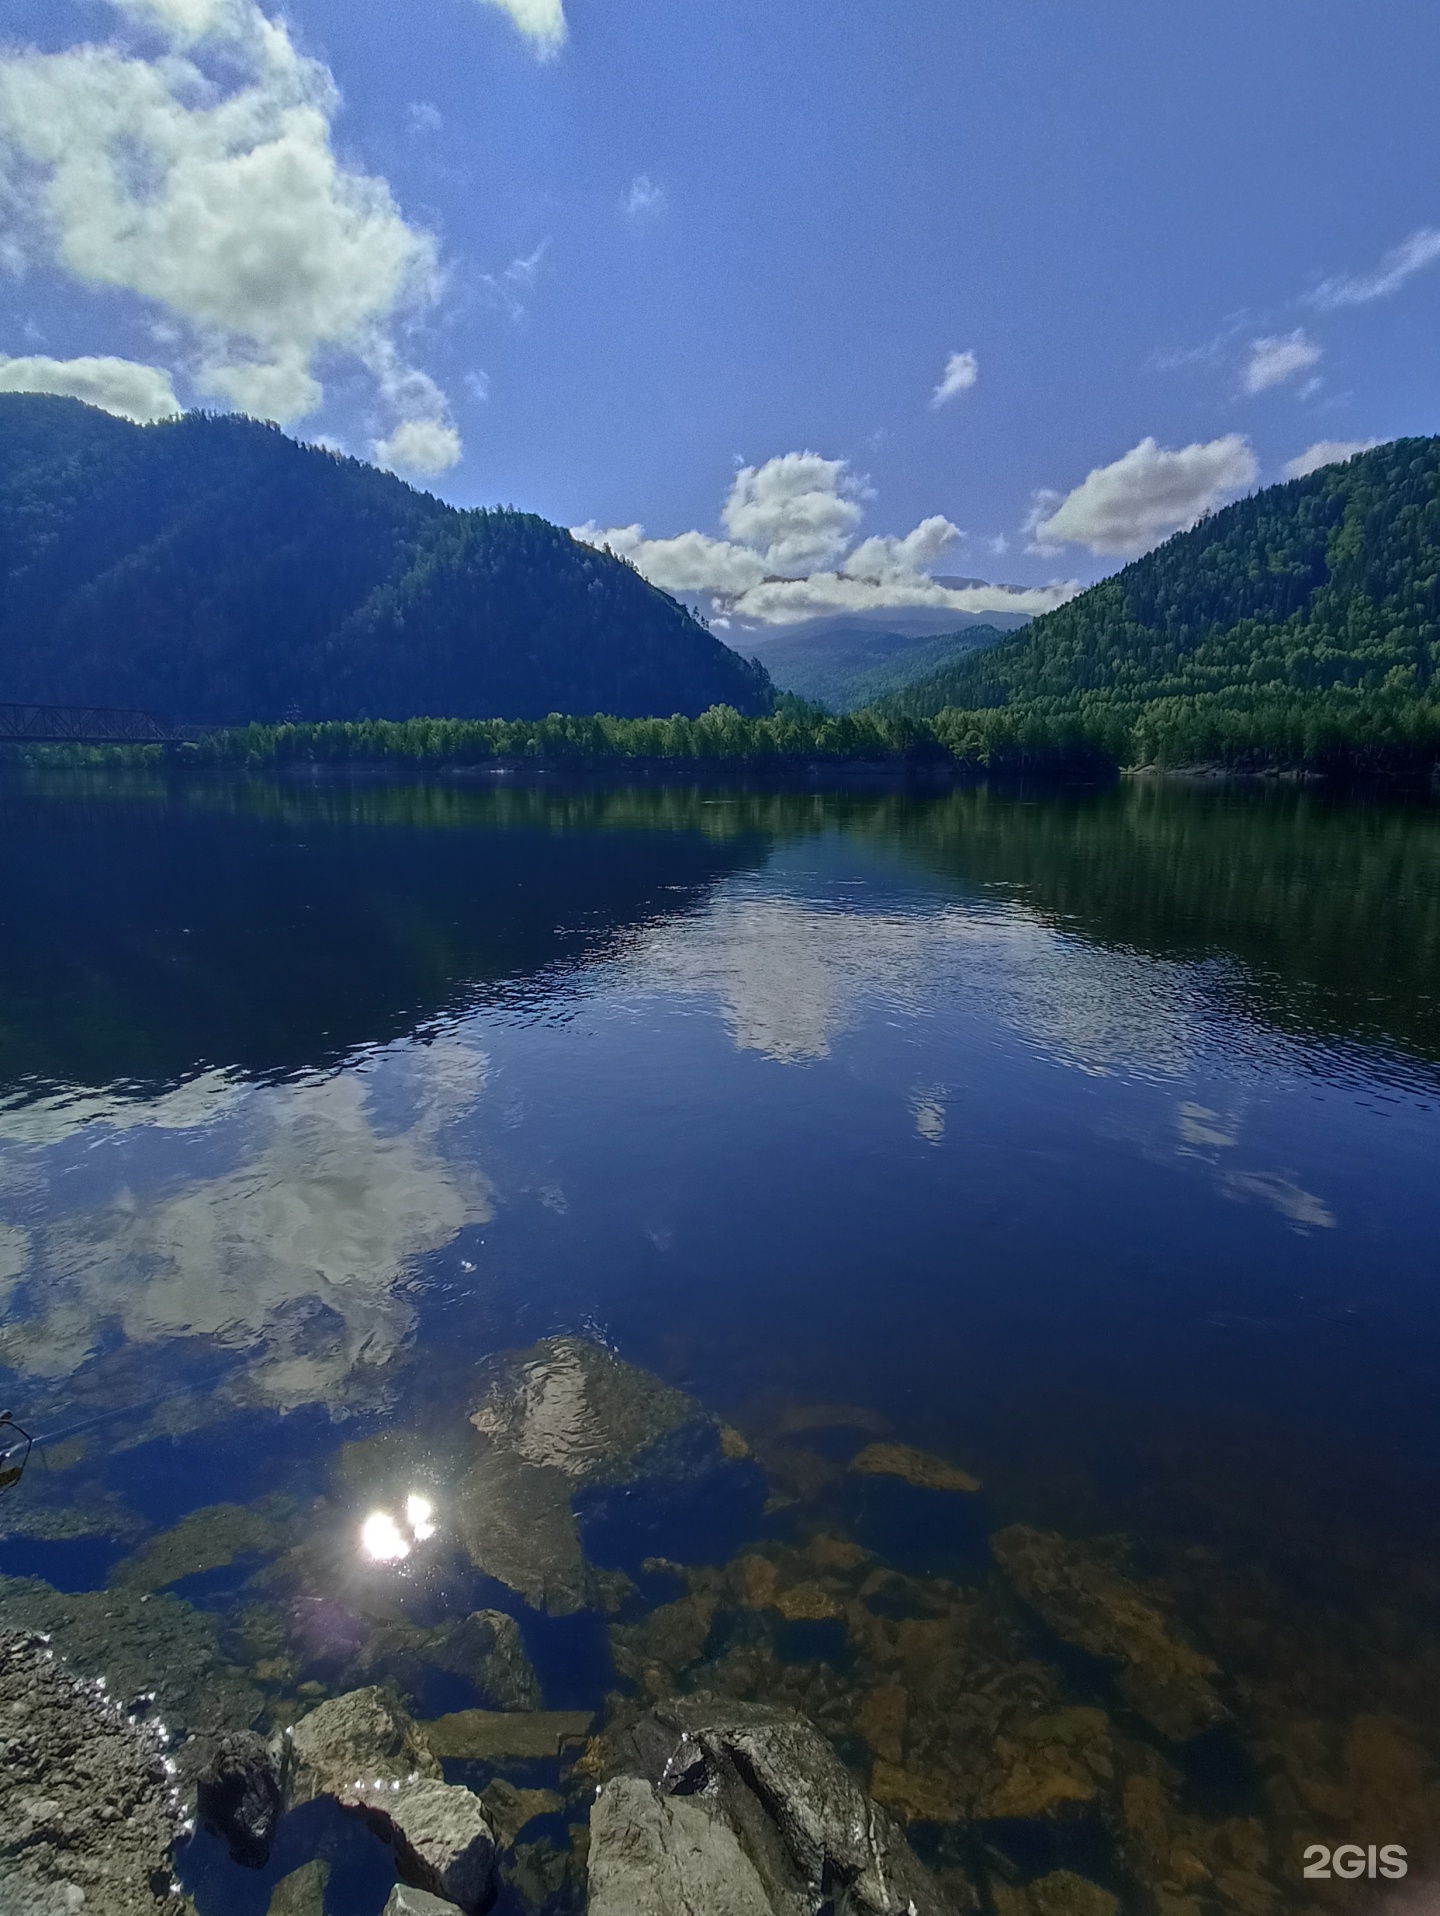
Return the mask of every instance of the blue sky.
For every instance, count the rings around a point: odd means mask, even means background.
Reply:
[[[890,0],[547,0],[253,0],[6,0],[0,65],[0,385],[73,389],[139,415],[193,403],[250,410],[394,467],[460,504],[512,502],[610,540],[660,581],[740,625],[896,605],[1039,609],[1052,582],[1094,579],[1197,514],[1317,453],[1440,428],[1440,176],[1433,95],[1440,64],[1440,11],[1429,1],[1357,11],[1330,1]],[[932,582],[935,575],[1017,582],[1014,601]]]

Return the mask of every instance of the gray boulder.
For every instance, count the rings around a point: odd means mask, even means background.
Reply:
[[[369,1688],[329,1700],[296,1724],[288,1737],[289,1800],[298,1804],[326,1794],[364,1818],[379,1835],[394,1846],[399,1874],[408,1885],[446,1899],[468,1913],[479,1910],[487,1901],[494,1874],[497,1844],[480,1800],[468,1789],[443,1783],[440,1765],[417,1728],[387,1691]]]
[[[692,1701],[669,1703],[606,1733],[603,1788],[592,1809],[590,1863],[593,1911],[596,1884],[637,1881],[650,1866],[639,1861],[659,1848],[667,1859],[654,1880],[676,1886],[671,1900],[654,1904],[658,1916],[712,1907],[689,1889],[714,1873],[728,1884],[736,1912],[758,1910],[769,1916],[806,1916],[828,1898],[839,1916],[953,1916],[952,1904],[910,1849],[900,1829],[844,1768],[824,1736],[796,1712],[762,1705]],[[615,1916],[623,1906],[618,1887],[612,1891]]]
[[[774,1916],[775,1906],[732,1829],[709,1803],[666,1794],[641,1778],[621,1776],[603,1787],[591,1810],[588,1916],[687,1916],[702,1910],[709,1916]]]

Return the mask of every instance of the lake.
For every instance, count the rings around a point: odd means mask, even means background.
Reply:
[[[1104,792],[907,794],[194,780],[11,771],[0,788],[0,1399],[43,1444],[0,1504],[0,1620],[41,1627],[118,1693],[152,1690],[181,1729],[285,1724],[326,1694],[387,1681],[425,1721],[483,1704],[603,1713],[607,1696],[701,1692],[786,1701],[811,1715],[959,1896],[1020,1916],[1025,1886],[1064,1866],[1163,1916],[1362,1901],[1386,1886],[1301,1880],[1305,1845],[1396,1843],[1440,1861],[1440,1296],[1440,809],[1418,803],[1128,782]],[[528,1513],[472,1474],[525,1390],[531,1437],[593,1365],[655,1424],[709,1433],[616,1470],[570,1463],[574,1500]],[[242,1869],[201,1829],[182,1863],[202,1916],[260,1916],[278,1874],[325,1853],[331,1916],[375,1916],[389,1887],[379,1844],[314,1820],[262,1870]],[[502,1907],[570,1909],[582,1791],[562,1759],[455,1756],[457,1777],[553,1790]],[[454,1642],[477,1611],[518,1624],[519,1691]]]

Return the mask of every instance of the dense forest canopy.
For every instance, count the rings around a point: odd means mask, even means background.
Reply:
[[[1245,499],[1217,513],[998,645],[955,662],[886,702],[896,714],[927,718],[947,708],[1020,710],[1037,717],[1080,717],[1100,731],[1129,733],[1136,758],[1225,755],[1228,750],[1308,756],[1304,740],[1330,735],[1407,738],[1435,735],[1440,657],[1440,438],[1399,440]]]
[[[374,468],[292,440],[254,420],[196,415],[141,428],[69,399],[0,394],[0,700],[139,706],[182,720],[234,723],[282,718],[539,717],[551,712],[696,713],[721,702],[747,713],[769,710],[770,681],[624,562],[586,546],[537,516],[513,511],[458,511]]]

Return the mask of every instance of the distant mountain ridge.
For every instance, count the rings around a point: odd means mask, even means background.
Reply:
[[[1208,711],[1285,713],[1328,700],[1334,710],[1433,704],[1440,667],[1440,438],[1409,438],[1391,442],[1297,480],[1268,488],[1217,513],[994,646],[957,661],[885,701],[894,713],[923,718],[946,709],[1016,707],[1043,717],[1064,714],[1134,724],[1141,713],[1182,706],[1193,730]]]
[[[380,470],[295,441],[255,420],[194,414],[141,428],[69,399],[0,394],[0,700],[148,707],[169,717],[223,724],[282,718],[541,717],[550,712],[693,716],[718,703],[752,714],[768,710],[774,693],[763,668],[739,656],[625,562],[584,545],[538,516],[509,510],[459,511]]]
[[[892,694],[951,665],[974,650],[999,642],[1007,633],[978,621],[939,635],[909,633],[878,625],[847,625],[835,630],[790,634],[787,630],[756,644],[756,652],[778,688],[844,713]]]

